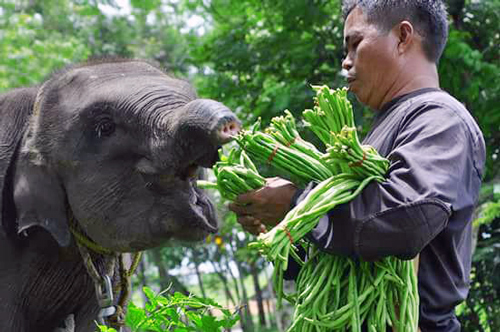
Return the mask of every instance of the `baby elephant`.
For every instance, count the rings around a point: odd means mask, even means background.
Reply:
[[[108,60],[75,65],[55,74],[40,87],[16,89],[0,96],[0,332],[52,332],[64,327],[70,320],[76,331],[95,332],[97,319],[114,326],[121,325],[120,310],[125,304],[128,290],[127,271],[121,253],[136,252],[165,244],[168,240],[197,241],[219,230],[214,208],[208,198],[194,183],[199,167],[211,167],[217,160],[217,149],[239,132],[240,124],[234,113],[217,101],[197,98],[194,89],[186,82],[172,77],[144,61],[130,60]]]

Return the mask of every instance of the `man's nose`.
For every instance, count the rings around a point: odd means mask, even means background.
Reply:
[[[352,68],[353,64],[351,59],[348,54],[342,62],[342,68],[348,71]]]

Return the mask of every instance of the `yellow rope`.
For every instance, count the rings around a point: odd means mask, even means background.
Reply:
[[[118,303],[115,305],[116,311],[112,316],[107,317],[113,328],[122,328],[125,324],[125,314],[124,309],[127,305],[128,300],[130,293],[130,281],[131,277],[135,272],[140,262],[142,256],[142,252],[138,252],[133,254],[131,265],[128,270],[124,267],[123,254],[118,255],[119,260],[120,282],[113,291],[119,294],[118,297]],[[101,277],[92,261],[90,255],[86,249],[89,249],[98,253],[110,256],[117,254],[112,251],[99,245],[78,231],[74,226],[74,219],[70,217],[70,230],[76,240],[86,267],[88,273],[93,278],[95,283],[100,282]],[[113,262],[117,258],[112,258]],[[105,272],[110,274],[112,271]]]
[[[127,276],[130,277],[134,274],[141,260],[142,256],[142,252],[138,252],[134,254],[133,257],[132,263],[130,268],[128,272],[127,270]]]
[[[107,255],[111,255],[115,253],[111,250],[101,246],[94,242],[84,235],[79,232],[71,225],[70,230],[73,235],[78,243],[88,248],[97,253]],[[142,252],[135,252],[133,256],[131,265],[128,271],[125,270],[125,275],[130,278],[135,272],[139,264],[142,257]]]
[[[77,241],[78,242],[91,250],[100,254],[109,255],[113,254],[113,251],[110,250],[99,245],[91,240],[86,236],[78,232],[73,225],[70,225],[70,230],[73,235]]]
[[[70,230],[73,235],[78,243],[88,248],[97,253],[107,255],[112,255],[115,253],[111,250],[106,248],[99,245],[78,231],[73,227],[73,223],[71,221]],[[142,252],[135,252],[133,256],[131,265],[128,271],[124,270],[126,276],[131,277],[135,272],[139,264],[142,257]]]

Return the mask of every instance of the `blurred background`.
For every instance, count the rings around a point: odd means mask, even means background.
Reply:
[[[305,108],[311,108],[313,92],[309,84],[326,84],[334,88],[345,85],[340,73],[342,57],[342,19],[340,15],[340,2],[335,0],[114,0],[0,0],[0,93],[12,88],[38,84],[59,68],[94,57],[113,56],[148,59],[175,75],[189,80],[197,89],[199,96],[219,100],[234,110],[247,127],[261,117],[264,125],[288,108],[297,118]],[[500,0],[448,0],[450,31],[448,44],[439,66],[442,87],[466,105],[483,130],[487,146],[487,170],[476,214],[472,288],[467,301],[456,308],[465,331],[500,331],[500,56]],[[222,224],[221,231],[204,242],[190,247],[172,246],[147,251],[134,278],[134,302],[143,303],[142,286],[147,285],[157,291],[167,289],[213,299],[224,306],[239,310],[242,317],[232,331],[284,331],[293,308],[276,309],[274,292],[269,281],[273,268],[245,246],[255,238],[243,232],[217,193],[213,193]],[[366,133],[372,114],[351,98],[356,111],[356,122],[361,133]],[[304,133],[305,138],[315,140],[310,134]]]

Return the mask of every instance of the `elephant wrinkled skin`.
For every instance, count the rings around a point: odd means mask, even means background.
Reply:
[[[75,331],[94,331],[97,308],[93,282],[87,273],[69,226],[70,218],[83,233],[95,243],[114,252],[134,252],[162,245],[173,239],[184,241],[200,240],[218,229],[214,208],[205,194],[194,185],[199,167],[211,167],[216,160],[218,147],[229,141],[240,128],[239,122],[233,113],[221,103],[206,99],[198,99],[192,87],[185,81],[173,78],[146,62],[135,60],[108,60],[87,63],[70,67],[54,75],[40,87],[17,89],[0,95],[0,208],[1,214],[0,241],[0,331],[19,332],[52,332],[63,326],[67,317],[74,317]],[[102,256],[94,254],[97,264]]]

